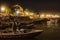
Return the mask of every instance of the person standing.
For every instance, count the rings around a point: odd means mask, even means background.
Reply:
[[[17,22],[15,21],[14,20],[13,27],[13,32],[16,33],[17,26]]]

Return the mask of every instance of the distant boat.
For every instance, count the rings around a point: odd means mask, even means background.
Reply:
[[[39,35],[39,34],[43,32],[43,30],[32,30],[32,31],[25,33],[15,33],[17,34],[13,33],[0,33],[0,38],[32,38],[33,36],[33,38]]]

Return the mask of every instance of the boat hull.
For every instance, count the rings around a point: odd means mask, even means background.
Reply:
[[[42,30],[33,30],[33,31],[26,33],[15,33],[17,34],[13,33],[2,33],[0,34],[0,38],[33,38],[37,36],[44,31]]]

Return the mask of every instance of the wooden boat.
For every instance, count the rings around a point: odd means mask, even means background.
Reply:
[[[19,33],[18,32],[16,33],[11,32],[13,33],[0,33],[0,38],[31,38],[37,36],[44,31],[42,30],[32,30],[32,31],[25,33]]]

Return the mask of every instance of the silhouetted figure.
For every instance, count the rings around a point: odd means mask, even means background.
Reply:
[[[16,33],[17,26],[17,22],[15,20],[14,22],[13,29],[14,33]]]
[[[22,27],[22,26],[19,22],[18,27],[19,31]]]

